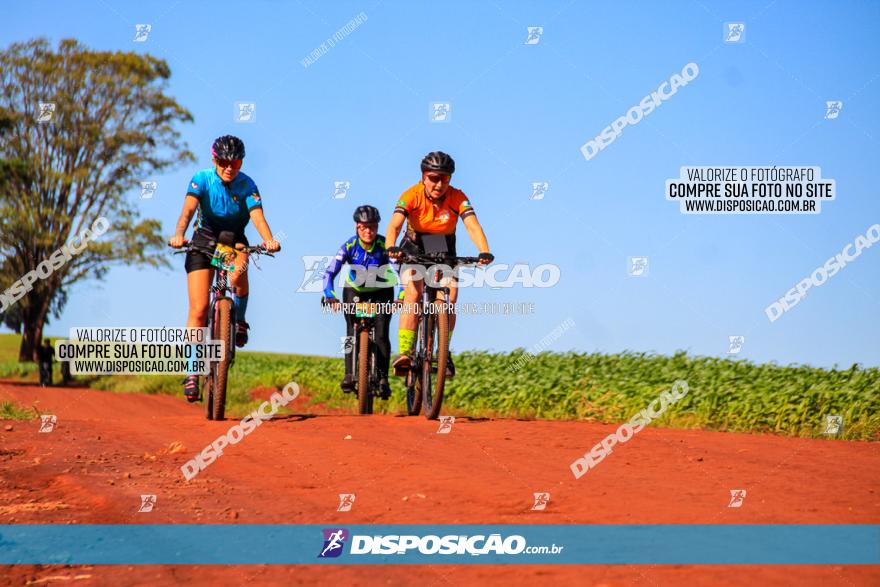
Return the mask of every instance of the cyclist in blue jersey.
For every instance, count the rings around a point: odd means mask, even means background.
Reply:
[[[389,308],[394,299],[394,287],[397,282],[396,275],[390,264],[385,248],[385,238],[377,234],[380,217],[379,210],[372,206],[365,205],[357,208],[353,216],[356,227],[356,234],[344,242],[324,273],[324,299],[336,308],[341,305],[334,288],[334,280],[345,264],[349,264],[350,269],[346,277],[342,298],[347,308],[351,308],[356,296],[360,302],[382,302],[384,310],[376,315],[377,368],[381,374],[380,383],[380,397],[387,399],[391,393],[387,375],[390,361],[390,315],[385,309]],[[340,385],[343,390],[353,392],[352,361],[345,360],[345,375]],[[353,337],[355,318],[351,312],[345,311],[347,337]]]
[[[205,246],[207,242],[217,240],[221,231],[229,231],[235,234],[235,244],[249,245],[243,231],[252,220],[268,252],[280,251],[280,245],[274,238],[263,214],[261,197],[254,181],[240,170],[245,153],[244,143],[237,137],[225,135],[216,139],[212,146],[213,167],[199,171],[191,179],[175,234],[168,243],[178,249],[186,244],[185,232],[193,216],[198,213],[195,232],[192,238],[194,244]],[[205,327],[207,323],[210,287],[214,274],[210,255],[190,250],[186,255],[185,264],[187,275],[189,299],[188,327]],[[245,321],[249,290],[247,268],[248,254],[239,251],[235,263],[236,270],[229,277],[234,293],[234,304],[236,315],[235,346],[242,347],[247,343],[249,326]],[[184,394],[190,402],[199,398],[198,375],[189,375],[184,382]]]

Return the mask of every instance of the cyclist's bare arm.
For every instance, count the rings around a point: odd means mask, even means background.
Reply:
[[[185,198],[182,211],[177,223],[174,236],[169,241],[170,246],[177,248],[181,247],[185,242],[185,233],[187,228],[199,205],[199,200],[195,197],[188,194]]]
[[[477,219],[476,215],[471,214],[463,219],[463,222],[470,238],[477,248],[480,253],[489,253],[489,246],[484,232],[482,227]]]
[[[250,218],[261,237],[264,245],[269,252],[275,252],[280,250],[280,244],[274,240],[271,230],[264,216],[262,208],[253,208],[250,212]]]
[[[397,212],[392,214],[385,236],[385,240],[386,248],[396,246],[396,241],[404,222],[406,218],[404,214]]]

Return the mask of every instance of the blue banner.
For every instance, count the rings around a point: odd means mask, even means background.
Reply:
[[[0,525],[0,564],[452,564],[880,564],[880,525],[343,525],[193,525],[177,524],[145,525],[36,525]]]

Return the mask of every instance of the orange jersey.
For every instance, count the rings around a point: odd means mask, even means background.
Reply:
[[[414,232],[420,234],[443,234],[450,235],[455,233],[456,225],[459,217],[464,218],[475,213],[466,195],[458,189],[449,186],[443,200],[435,203],[429,200],[425,194],[424,185],[420,182],[407,189],[400,197],[394,210],[407,216],[408,225],[407,232]]]

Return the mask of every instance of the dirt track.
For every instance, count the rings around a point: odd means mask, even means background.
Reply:
[[[38,433],[39,421],[11,422],[13,430],[0,432],[0,523],[304,523],[327,524],[382,523],[874,523],[880,523],[880,444],[647,428],[579,480],[573,478],[568,465],[612,430],[614,426],[574,422],[457,419],[450,434],[436,434],[437,423],[420,418],[310,414],[303,397],[291,404],[296,414],[265,423],[189,483],[180,474],[180,466],[234,423],[205,421],[202,409],[175,397],[58,389],[54,390],[0,381],[0,401],[13,400],[59,418],[53,433]],[[880,566],[459,566],[337,567],[256,565],[252,566],[104,567],[5,567],[0,575],[7,584],[151,584],[289,584],[333,581],[342,584],[472,584],[701,585],[880,584]],[[552,494],[546,511],[531,511],[533,491]],[[351,512],[336,512],[340,492],[357,494]],[[141,493],[158,495],[154,512],[138,513]],[[748,490],[742,508],[728,508],[730,489]]]

